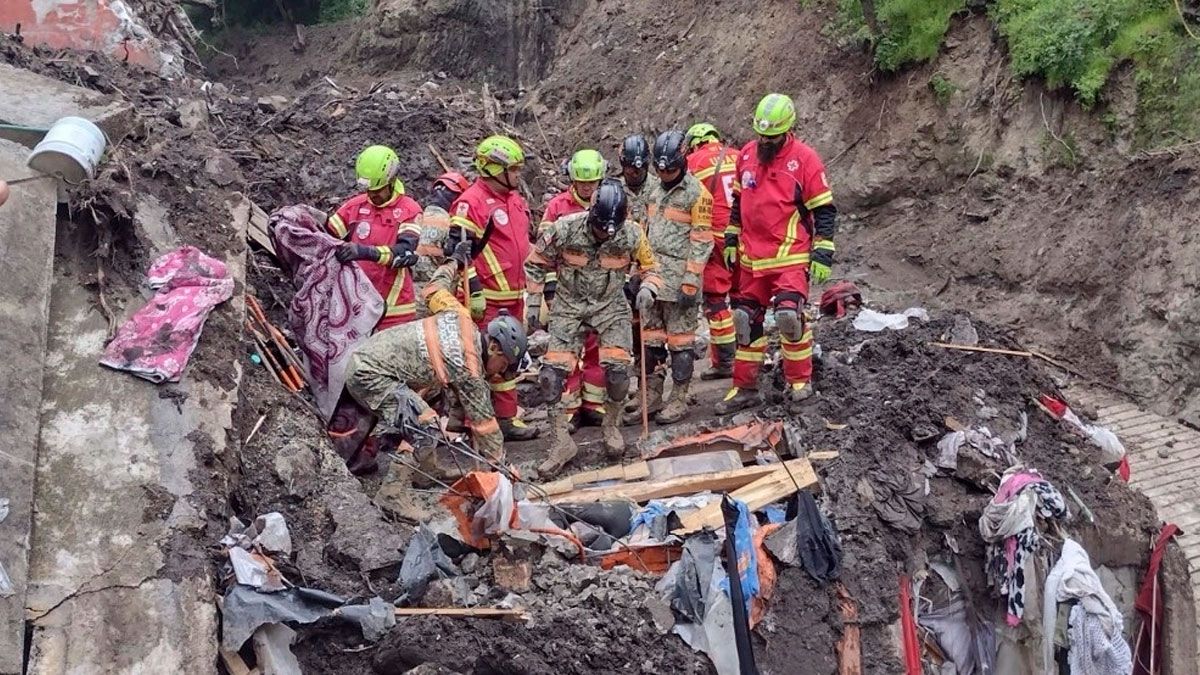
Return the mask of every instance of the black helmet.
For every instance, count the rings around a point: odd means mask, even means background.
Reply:
[[[626,136],[623,142],[619,160],[621,165],[626,167],[643,168],[648,167],[650,162],[650,149],[644,136],[638,134]]]
[[[500,314],[488,323],[486,330],[489,339],[496,341],[510,365],[510,369],[515,370],[527,351],[527,339],[525,330],[520,321],[508,314],[506,310],[501,310]]]
[[[662,171],[676,169],[685,170],[687,147],[685,135],[679,130],[668,130],[658,136],[654,145],[654,165],[657,170]]]
[[[589,209],[588,223],[594,230],[607,232],[607,236],[611,237],[621,228],[625,221],[627,213],[627,198],[624,188],[620,182],[614,179],[605,179],[600,185],[596,192],[593,202]]]

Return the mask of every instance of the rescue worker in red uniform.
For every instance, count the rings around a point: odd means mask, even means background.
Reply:
[[[820,284],[828,279],[833,264],[836,211],[823,164],[817,153],[790,133],[796,117],[793,102],[787,95],[772,93],[760,100],[752,122],[758,139],[743,146],[737,161],[737,181],[730,223],[725,233],[726,260],[738,266],[738,284],[731,295],[738,348],[734,367],[733,387],[715,409],[721,415],[758,404],[757,380],[767,346],[763,325],[766,306],[774,297],[775,321],[779,331],[783,371],[789,405],[793,410],[811,394],[813,336],[804,314],[810,280]]]
[[[736,336],[728,298],[735,272],[724,261],[724,232],[729,222],[735,181],[738,149],[723,144],[718,130],[709,123],[698,123],[688,129],[687,138],[689,148],[688,171],[708,189],[713,199],[712,225],[714,237],[714,247],[703,272],[704,313],[709,325],[711,368],[700,375],[702,380],[726,379],[732,376],[736,345]]]
[[[482,285],[485,307],[482,318],[476,321],[482,327],[501,314],[508,314],[524,324],[526,279],[524,264],[530,249],[530,211],[517,187],[525,159],[523,150],[514,140],[505,136],[496,135],[484,139],[477,148],[474,165],[480,177],[452,204],[446,256],[450,256],[453,247],[464,235],[473,242],[473,259],[477,276]],[[518,403],[515,377],[508,379],[495,378],[490,382],[493,406],[505,439],[511,441],[528,440],[537,437],[538,431],[517,418]]]
[[[599,342],[595,332],[589,332],[585,339],[582,356],[566,381],[563,397],[564,413],[570,421],[571,431],[581,426],[599,426],[603,420],[606,391],[605,374],[599,359]],[[539,233],[543,232],[561,217],[586,211],[607,169],[607,165],[601,154],[592,148],[576,151],[567,163],[566,169],[571,185],[548,201],[539,226]],[[546,276],[543,306],[549,310],[557,288],[557,273],[551,270]],[[530,317],[531,329],[542,327],[542,317]]]
[[[327,219],[326,228],[333,236],[348,241],[336,251],[335,256],[341,262],[356,261],[374,287],[385,301],[385,310],[376,327],[377,332],[416,319],[415,293],[412,279],[407,269],[417,263],[416,251],[421,233],[419,222],[422,211],[418,203],[405,194],[403,182],[398,178],[400,164],[396,153],[388,147],[376,145],[362,151],[355,162],[358,184],[363,192],[349,199]]]

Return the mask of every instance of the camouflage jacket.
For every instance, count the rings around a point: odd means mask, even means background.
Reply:
[[[712,218],[712,196],[695,177],[685,173],[681,182],[669,191],[658,181],[653,185],[648,197],[646,230],[650,245],[661,267],[663,286],[658,295],[659,300],[670,302],[677,301],[681,289],[690,294],[699,292],[702,285],[701,275],[713,247]]]
[[[596,240],[588,223],[588,214],[584,212],[562,217],[543,230],[525,265],[530,296],[540,295],[547,274],[557,271],[558,279],[553,314],[563,312],[585,317],[608,311],[618,311],[628,314],[629,308],[623,290],[631,264],[636,264],[644,283],[659,289],[663,286],[657,272],[657,262],[644,234],[633,221],[627,220],[614,236],[600,243]],[[535,296],[529,304],[540,304]]]
[[[458,273],[452,262],[437,269],[422,295],[432,316],[385,330],[359,348],[357,354],[363,366],[404,384],[424,398],[443,390],[453,390],[464,409],[466,418],[472,430],[475,448],[482,454],[494,457],[502,456],[503,440],[491,401],[491,390],[484,374],[480,332],[467,311],[454,295]]]
[[[647,222],[647,198],[661,182],[651,170],[647,175],[644,183],[636,190],[630,187],[622,176],[621,181],[627,195],[629,204],[628,217],[640,224],[644,229]]]

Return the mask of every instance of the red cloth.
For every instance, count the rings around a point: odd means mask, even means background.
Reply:
[[[780,269],[806,263],[812,242],[810,236],[814,226],[811,209],[832,201],[822,161],[813,149],[790,135],[769,165],[761,165],[757,156],[757,140],[744,145],[737,162],[738,184],[740,188],[741,231],[740,236],[742,274],[757,274],[764,269]],[[797,187],[802,200],[807,207],[801,216],[796,202]]]
[[[711,141],[698,147],[689,154],[687,159],[688,169],[710,192],[713,198],[712,219],[712,230],[719,240],[729,222],[737,173],[737,159],[739,151],[736,147],[724,146],[719,142]],[[722,149],[726,149],[721,168],[716,167],[717,162],[721,157]]]
[[[385,206],[375,206],[365,192],[351,198],[338,208],[327,224],[328,231],[338,238],[352,243],[388,248],[405,238],[410,240],[415,250],[420,237],[420,222],[422,210],[416,201],[404,194],[397,194]],[[416,315],[414,287],[408,269],[391,267],[386,259],[380,262],[359,260],[357,264],[387,304],[378,326],[381,330],[413,320]]]
[[[599,362],[599,341],[596,332],[589,332],[585,340],[582,356],[575,369],[568,377],[565,386],[566,398],[576,400],[573,395],[578,394],[581,408],[597,412],[603,409],[604,402],[601,396],[593,396],[591,401],[584,397],[583,385],[585,383],[602,392],[606,389],[606,379],[604,371]],[[565,411],[569,415],[576,413],[578,409],[569,409]]]
[[[900,578],[899,600],[902,632],[902,642],[906,675],[922,675],[921,656],[921,650],[917,635],[916,624],[912,609],[911,584],[909,577],[903,574]]]
[[[1162,630],[1163,604],[1161,583],[1156,583],[1160,566],[1170,540],[1182,531],[1176,524],[1168,523],[1163,525],[1151,553],[1147,569],[1134,605],[1142,620],[1137,641],[1137,652],[1134,656],[1133,675],[1157,675],[1162,663]],[[1151,672],[1149,666],[1153,657],[1156,672]],[[1150,647],[1152,640],[1155,646],[1153,654]]]
[[[828,288],[822,293],[819,303],[819,307],[821,314],[840,318],[845,315],[847,305],[861,305],[862,297],[861,293],[854,284],[848,281],[839,281]]]
[[[157,384],[166,381],[179,381],[211,310],[231,297],[234,291],[234,281],[230,276],[224,263],[209,256],[192,246],[184,246],[160,257],[151,266],[147,274],[147,284],[157,291],[156,295],[119,328],[113,339],[106,347],[100,364],[114,369],[125,370]]]
[[[500,195],[482,180],[476,180],[451,206],[451,226],[463,227],[475,240],[482,240],[489,221],[493,224],[487,244],[474,261],[477,274],[488,302],[522,300],[526,282],[524,264],[530,249],[530,212],[525,201],[516,190]]]

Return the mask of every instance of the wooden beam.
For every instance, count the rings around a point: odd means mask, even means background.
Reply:
[[[805,458],[811,461],[826,461],[838,458],[840,454],[840,452],[836,450],[823,450],[819,451],[815,451],[808,454]]]
[[[610,466],[606,468],[579,473],[539,486],[548,495],[555,495],[567,493],[588,484],[612,480],[629,481],[643,480],[649,476],[649,469],[646,461],[640,460],[629,464]]]
[[[797,485],[802,489],[820,485],[808,459],[796,459],[786,463],[787,468],[777,467],[769,474],[731,492],[730,496],[745,503],[751,511],[757,510],[797,492]],[[706,528],[717,528],[724,522],[720,502],[715,502],[697,511],[687,514],[681,518],[681,527],[673,531],[676,534],[687,534]]]
[[[251,671],[242,658],[236,651],[221,649],[220,656],[225,667],[229,675],[250,675]]]
[[[587,489],[551,496],[550,501],[554,503],[585,503],[625,499],[640,503],[654,499],[693,494],[704,491],[725,492],[738,489],[782,469],[779,464],[749,466],[733,470],[700,474],[661,481],[630,483],[598,488]],[[798,479],[806,470],[816,482],[808,459],[796,459],[787,462]]]
[[[526,620],[530,617],[524,609],[470,608],[394,608],[396,617],[431,615],[470,618],[494,618],[514,620]]]

